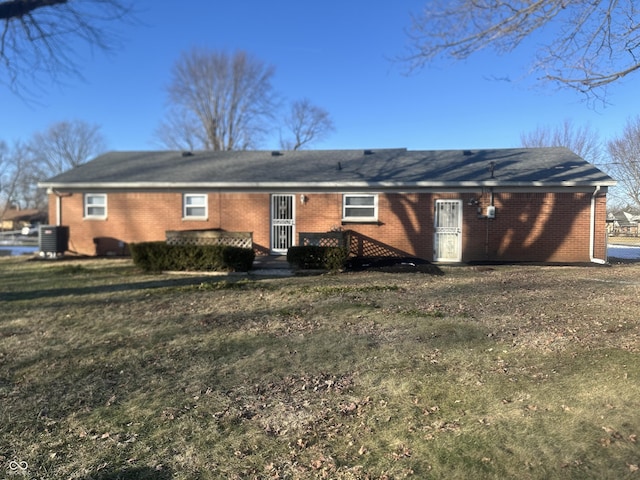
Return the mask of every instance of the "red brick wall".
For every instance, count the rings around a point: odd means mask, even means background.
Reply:
[[[515,261],[525,258],[529,261],[560,262],[588,262],[590,258],[590,241],[591,193],[500,193],[494,195],[494,204],[496,208],[496,218],[492,220],[470,216],[465,223],[468,246],[465,259]],[[599,196],[596,203],[596,258],[605,258],[606,197]],[[484,213],[491,200],[488,193],[480,198],[479,205]],[[468,238],[470,232],[476,232],[475,238]]]
[[[594,257],[598,259],[605,260],[607,259],[607,239],[606,222],[607,218],[606,203],[606,195],[602,194],[596,197],[595,202],[595,220],[596,230],[594,233],[594,250],[595,252]]]
[[[339,229],[355,231],[353,244],[359,254],[414,256],[430,260],[433,256],[433,231],[435,203],[436,199],[461,199],[463,207],[463,231],[462,235],[463,261],[519,261],[578,262],[589,261],[589,245],[591,193],[495,193],[493,200],[496,210],[496,219],[482,218],[491,200],[489,193],[482,194],[379,194],[379,221],[375,223],[342,223],[342,193],[304,193],[305,203],[301,202],[299,192],[295,197],[296,234],[302,232],[324,232]],[[62,224],[70,227],[70,250],[83,254],[126,253],[125,244],[142,241],[165,240],[165,230],[215,229],[252,232],[254,244],[258,253],[268,253],[270,246],[270,195],[265,193],[208,193],[208,220],[182,220],[182,194],[165,192],[145,193],[121,193],[107,194],[107,220],[83,220],[83,193],[77,193],[61,198]],[[596,258],[605,258],[606,250],[605,224],[606,214],[606,197],[601,195],[596,198],[596,229],[595,236]],[[56,198],[52,195],[50,199],[50,219],[56,220]],[[96,240],[103,250],[96,253]]]

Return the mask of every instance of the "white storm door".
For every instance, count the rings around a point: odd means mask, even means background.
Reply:
[[[275,194],[271,196],[271,252],[274,254],[286,254],[289,247],[293,246],[295,223],[294,209],[295,205],[295,195]]]
[[[435,227],[434,250],[434,261],[447,262],[457,262],[461,261],[462,205],[462,200],[437,200],[435,208]]]

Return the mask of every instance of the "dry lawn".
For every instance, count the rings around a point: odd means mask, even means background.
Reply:
[[[39,479],[348,479],[442,478],[601,479],[640,478],[640,387],[640,264],[582,267],[503,266],[493,268],[443,267],[444,275],[370,272],[287,278],[143,275],[130,262],[100,260],[35,262],[12,258],[0,262],[0,475]]]

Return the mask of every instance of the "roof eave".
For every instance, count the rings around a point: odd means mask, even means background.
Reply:
[[[144,190],[167,189],[175,190],[196,189],[211,189],[216,190],[237,189],[274,190],[283,189],[312,190],[361,188],[380,189],[433,188],[485,188],[494,187],[529,188],[533,187],[546,188],[571,187],[612,187],[618,183],[613,180],[594,181],[528,182],[504,182],[492,180],[488,181],[434,182],[346,182],[239,182],[235,183],[219,182],[94,182],[60,183],[41,182],[37,186],[51,190]]]

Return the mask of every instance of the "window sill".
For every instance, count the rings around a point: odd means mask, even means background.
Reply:
[[[355,224],[364,224],[377,225],[381,225],[380,221],[376,219],[342,219],[342,222],[341,220],[342,225]]]
[[[182,221],[193,221],[204,222],[209,220],[208,217],[184,217],[183,216]]]

